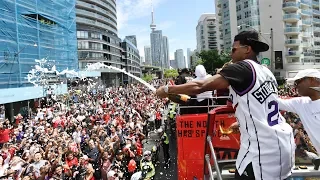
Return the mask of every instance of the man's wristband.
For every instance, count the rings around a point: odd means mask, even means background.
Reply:
[[[165,85],[167,86],[164,86],[164,92],[168,94],[169,89],[169,85]]]

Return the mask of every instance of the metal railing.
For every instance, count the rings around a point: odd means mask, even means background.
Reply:
[[[226,104],[224,105],[218,105],[210,104],[210,102],[215,102],[212,100],[219,99],[229,99],[229,96],[217,96],[219,97],[207,98],[203,99],[207,101],[208,101],[208,105],[204,106],[200,106],[194,105],[195,106],[189,105],[182,105],[184,106],[178,105],[178,106],[177,110],[178,108],[177,114],[180,114],[180,109],[185,109],[200,108],[208,108],[208,110],[207,112],[211,111],[210,110],[210,108],[212,108],[226,106]],[[190,100],[193,100],[202,99],[204,98],[190,98]]]
[[[210,178],[210,180],[214,180],[214,177],[212,169],[210,162],[210,157],[207,153],[205,156],[205,159],[208,167]]]
[[[211,136],[207,136],[207,142],[209,146],[211,153],[212,159],[213,157],[215,172],[216,170],[216,175],[218,180],[222,180],[222,177],[218,162],[214,149],[212,142],[212,140]],[[212,169],[210,162],[209,161],[210,169],[209,167],[209,172],[213,170]],[[212,175],[210,174],[211,177],[209,178],[214,179],[213,174],[212,172]]]

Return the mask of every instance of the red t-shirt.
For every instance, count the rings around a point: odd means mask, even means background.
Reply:
[[[0,143],[5,143],[9,142],[10,138],[10,133],[13,131],[10,129],[3,129],[1,130],[0,131]]]
[[[157,112],[156,114],[156,118],[157,120],[161,120],[161,116],[160,112]]]
[[[66,161],[67,165],[71,168],[73,166],[78,166],[78,159],[75,157],[71,160],[66,159]]]
[[[106,124],[107,123],[108,123],[110,119],[110,115],[109,114],[105,114],[104,113],[103,118]]]

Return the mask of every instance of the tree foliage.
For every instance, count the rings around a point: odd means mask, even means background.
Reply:
[[[210,50],[206,51],[202,51],[196,55],[202,60],[198,63],[200,63],[206,68],[207,72],[213,73],[214,71],[215,73],[215,69],[220,68],[227,62],[229,62],[231,59],[230,54],[223,52],[220,53],[216,50]]]
[[[144,74],[144,77],[143,75],[142,79],[147,82],[151,82],[153,79],[153,75],[149,74]]]
[[[164,72],[164,77],[167,78],[174,78],[178,76],[179,75],[177,70],[175,69],[166,69]]]

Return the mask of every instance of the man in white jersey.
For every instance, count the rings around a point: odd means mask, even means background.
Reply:
[[[287,80],[287,83],[295,86],[298,92],[302,97],[298,97],[290,99],[278,99],[279,109],[292,112],[298,114],[307,133],[313,145],[319,154],[320,150],[320,95],[319,91],[320,83],[320,74],[319,70],[313,69],[300,70],[295,77]],[[309,152],[306,152],[308,156],[312,158],[315,170],[319,170],[320,161],[319,157],[315,156]]]
[[[286,122],[279,112],[277,100],[278,95],[276,79],[269,69],[261,65],[257,60],[257,56],[259,52],[263,52],[269,49],[268,45],[260,41],[258,33],[254,31],[244,31],[235,36],[232,51],[232,59],[233,63],[223,69],[217,74],[207,79],[200,81],[194,81],[181,85],[160,87],[156,92],[159,97],[168,97],[168,94],[182,94],[195,95],[203,92],[229,88],[232,102],[239,125],[241,136],[241,144],[237,159],[236,166],[237,170],[235,174],[236,179],[260,179],[271,180],[278,179],[282,180],[291,175],[291,170],[294,165],[294,142],[292,129]]]

